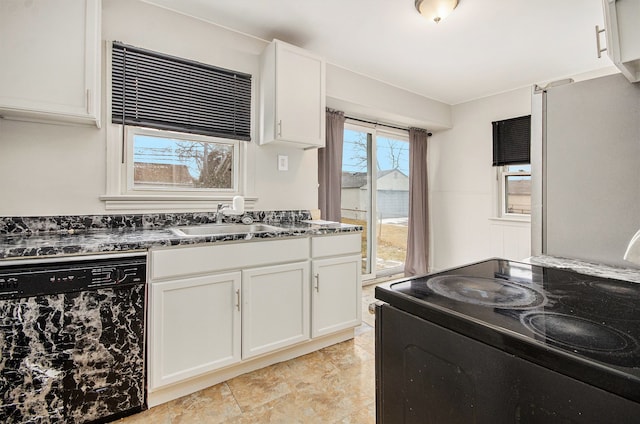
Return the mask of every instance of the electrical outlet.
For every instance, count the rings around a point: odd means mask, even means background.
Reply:
[[[288,156],[284,155],[278,155],[278,170],[281,171],[288,171]]]

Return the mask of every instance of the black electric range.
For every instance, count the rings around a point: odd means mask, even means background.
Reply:
[[[493,387],[496,373],[511,398],[509,417],[542,417],[541,410],[550,413],[541,423],[561,416],[569,422],[598,422],[580,419],[591,405],[579,406],[571,397],[603,400],[603,394],[612,395],[619,411],[628,402],[630,410],[622,414],[623,420],[630,414],[640,422],[640,284],[580,274],[575,272],[498,259],[492,259],[438,273],[376,287],[376,298],[387,303],[376,310],[377,330],[377,353],[379,361],[377,365],[379,422],[412,422],[408,417],[430,404],[428,398],[439,400],[431,406],[443,404],[443,397],[480,399],[482,387]],[[459,422],[469,420],[479,423],[477,406],[468,415],[444,414],[432,422]],[[595,388],[592,397],[575,393],[563,402],[561,394],[551,394],[560,389],[581,391],[583,387]],[[424,380],[420,386],[425,393],[409,394],[417,375]],[[442,393],[438,392],[439,381],[458,381],[455,392],[447,394],[448,386],[442,382]],[[430,364],[440,363],[437,369],[429,370],[429,366],[416,362],[417,352]],[[384,401],[386,392],[392,400],[406,404],[402,407]],[[523,404],[524,397],[537,404],[534,410]],[[404,320],[402,325],[390,323],[395,314]],[[535,376],[545,374],[551,370],[550,379],[539,377],[540,385]],[[496,418],[494,412],[485,414],[486,421]],[[518,358],[518,365],[509,365],[511,357]],[[505,367],[519,375],[506,375]],[[406,405],[413,395],[416,405]],[[465,379],[456,380],[459,373],[466,375]],[[405,420],[398,419],[401,409]],[[501,352],[494,358],[491,352]]]

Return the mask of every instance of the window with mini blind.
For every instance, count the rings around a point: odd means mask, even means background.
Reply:
[[[242,140],[250,140],[251,88],[251,75],[245,74],[138,48],[120,43],[114,41],[112,53],[112,122],[136,126]]]
[[[498,185],[497,190],[500,216],[505,217],[531,216],[531,176],[530,153],[531,127],[531,116],[528,115],[505,120],[492,122],[493,132],[493,165],[496,169]]]
[[[251,75],[143,49],[113,41],[111,55],[111,122],[122,126],[122,141],[121,156],[124,173],[121,184],[124,193],[184,192],[194,194],[234,194],[240,191],[240,158],[243,143],[251,139],[251,106],[252,86]]]

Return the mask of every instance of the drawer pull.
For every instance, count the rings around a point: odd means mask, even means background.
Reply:
[[[240,291],[238,288],[235,292],[236,296],[236,305],[235,305],[238,311],[240,311]]]
[[[319,275],[317,272],[314,276],[316,282],[315,286],[316,292],[319,292]]]

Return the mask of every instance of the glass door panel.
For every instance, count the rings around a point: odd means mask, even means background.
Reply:
[[[378,275],[392,274],[403,271],[405,261],[408,230],[409,178],[409,141],[399,136],[378,132],[374,129],[352,125],[346,125],[344,135],[342,175],[341,206],[342,222],[360,225],[364,228],[362,236],[362,269],[363,279],[374,278]]]
[[[406,257],[408,230],[409,188],[409,145],[408,141],[386,136],[379,134],[376,138],[376,209],[375,217],[376,235],[376,274],[380,275],[396,273],[403,270]]]
[[[372,149],[373,133],[366,130],[345,129],[344,133],[341,196],[341,214],[343,223],[356,224],[365,227],[362,236],[362,271],[363,277],[370,275],[376,268],[371,266],[374,259],[372,254],[373,250],[371,233],[372,201],[371,177],[372,165]]]

